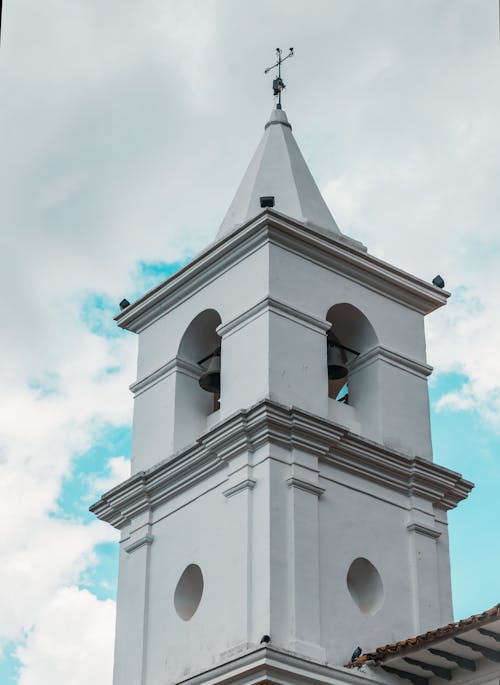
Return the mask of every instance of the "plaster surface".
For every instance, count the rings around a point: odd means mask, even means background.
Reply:
[[[266,124],[264,134],[244,176],[219,230],[218,239],[236,227],[241,225],[258,214],[261,208],[260,196],[274,196],[277,210],[302,222],[339,234],[340,230],[323,198],[294,138],[291,126],[283,110],[273,109],[269,120]]]
[[[191,443],[213,423],[266,398],[312,412],[324,418],[331,416],[363,435],[413,456],[432,458],[427,382],[431,369],[426,362],[423,314],[397,300],[398,287],[394,287],[395,297],[388,297],[342,272],[333,253],[327,263],[318,263],[318,249],[306,254],[284,241],[284,230],[276,234],[283,242],[271,239],[263,225],[263,232],[253,249],[228,259],[223,270],[205,276],[202,286],[191,292],[192,280],[185,283],[190,295],[169,306],[166,299],[161,315],[139,330],[138,379],[134,385],[133,473],[146,468]],[[349,409],[335,408],[328,396],[327,357],[327,333],[331,328],[345,345],[356,348],[360,355],[349,369]],[[202,369],[197,362],[221,344],[221,386],[220,409],[214,417],[211,397],[200,389],[197,382]],[[211,322],[203,328],[192,328],[203,312],[213,312]],[[179,299],[183,286],[174,291]],[[187,341],[188,329],[194,339]]]

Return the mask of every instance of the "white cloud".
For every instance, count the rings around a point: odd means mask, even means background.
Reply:
[[[31,522],[32,530],[28,536],[22,529],[22,539],[8,550],[2,549],[3,560],[0,575],[1,586],[10,590],[2,593],[0,604],[0,629],[3,640],[17,640],[21,638],[24,631],[29,630],[37,623],[41,609],[47,601],[60,587],[76,582],[84,570],[95,563],[96,559],[94,549],[96,544],[117,539],[110,528],[103,525],[95,524],[85,526],[58,520],[42,518],[36,522]]]
[[[92,594],[86,590],[80,590],[74,586],[59,589],[40,610],[36,627],[29,633],[26,643],[16,651],[21,664],[18,685],[88,685],[88,683],[111,684],[113,659],[113,633],[115,617],[115,604],[112,600],[100,601]]]
[[[102,428],[108,425],[129,425],[131,417],[131,397],[127,387],[134,374],[135,356],[133,337],[105,338],[90,331],[81,321],[79,302],[70,291],[65,302],[59,293],[47,301],[48,336],[39,347],[36,330],[28,334],[33,353],[25,355],[13,345],[4,361],[2,409],[0,413],[0,516],[4,522],[13,520],[16,525],[4,526],[0,540],[0,584],[10,592],[0,593],[0,643],[21,639],[23,633],[37,625],[39,611],[62,586],[79,581],[86,569],[97,563],[95,545],[117,540],[117,532],[99,520],[89,525],[61,510],[58,501],[65,479],[71,479],[74,458],[86,452],[99,441]],[[123,464],[119,460],[111,463],[110,483],[113,476],[125,475]]]

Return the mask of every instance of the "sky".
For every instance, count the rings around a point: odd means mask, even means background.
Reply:
[[[135,378],[136,338],[117,329],[112,319],[123,296],[131,300],[172,273],[213,239],[273,107],[270,79],[262,74],[278,47],[295,47],[295,56],[286,63],[284,105],[302,151],[342,231],[366,244],[371,253],[429,281],[440,272],[453,297],[427,320],[428,360],[435,370],[429,384],[435,460],[477,483],[469,499],[450,515],[452,577],[456,619],[478,612],[499,601],[500,373],[500,192],[500,44],[497,0],[180,0],[5,0],[0,53],[0,267],[1,308],[0,515],[0,682],[22,685],[111,685],[117,558],[116,531],[88,514],[89,504],[129,474],[132,399],[127,387]]]

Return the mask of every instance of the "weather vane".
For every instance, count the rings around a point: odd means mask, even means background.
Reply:
[[[281,48],[276,48],[277,62],[271,66],[265,69],[264,73],[266,74],[273,69],[277,67],[278,69],[278,73],[277,77],[273,81],[273,92],[275,96],[278,96],[278,100],[277,109],[281,109],[281,94],[285,87],[286,87],[281,77],[281,64],[288,58],[293,56],[295,48],[291,47],[288,54],[282,59],[282,52]]]

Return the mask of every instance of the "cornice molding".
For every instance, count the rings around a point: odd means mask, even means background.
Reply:
[[[413,374],[421,378],[425,379],[432,374],[433,368],[429,365],[402,354],[383,346],[379,345],[370,349],[355,360],[350,367],[350,373],[353,374],[363,369],[377,360],[381,360],[395,367]]]
[[[325,492],[325,488],[323,488],[309,481],[304,480],[294,476],[285,479],[287,483],[290,488],[295,488],[316,496],[319,497]]]
[[[331,323],[306,313],[276,298],[266,297],[228,322],[219,326],[216,331],[222,338],[227,338],[250,322],[261,316],[266,312],[270,311],[307,327],[322,334],[326,333],[331,327]]]
[[[130,542],[123,547],[127,553],[131,553],[136,550],[146,545],[151,545],[154,539],[154,536],[150,534],[146,534],[137,539],[132,542]]]
[[[262,685],[276,684],[283,685],[359,685],[360,679],[359,672],[341,667],[329,665],[303,657],[290,651],[283,650],[276,646],[267,645],[251,649],[235,656],[202,672],[187,677],[177,682],[177,685]],[[376,672],[363,672],[363,681],[371,685],[380,685],[381,681]]]
[[[189,263],[170,277],[148,292],[117,315],[114,319],[120,327],[138,333],[166,313],[194,295],[226,271],[255,252],[266,243],[266,237],[262,231],[257,230],[252,233],[249,225],[238,228],[238,232],[246,229],[244,238],[237,240],[231,240],[233,233],[210,245]],[[251,223],[264,223],[261,216],[260,221]]]
[[[149,388],[176,372],[182,373],[198,380],[201,373],[200,367],[179,357],[175,357],[168,362],[144,377],[138,380],[129,386],[130,390],[136,397]]]
[[[436,287],[370,255],[351,241],[339,236],[329,235],[268,208],[253,219],[211,245],[175,274],[140,298],[115,317],[119,326],[138,333],[168,311],[188,298],[240,261],[267,243],[277,245],[347,277],[422,314],[426,314],[445,304],[449,293]]]
[[[419,496],[445,510],[453,508],[468,495],[473,485],[458,474],[419,457],[411,458],[350,432],[343,426],[293,407],[286,407],[270,400],[264,400],[247,410],[242,410],[215,425],[189,447],[149,469],[136,474],[104,495],[90,510],[97,516],[119,528],[132,518],[169,500],[183,491],[221,471],[227,462],[239,455],[256,450],[265,445],[276,445],[290,450],[297,449],[318,457],[320,461],[320,478],[322,463],[331,465],[338,469],[408,496]]]
[[[308,314],[276,298],[266,297],[253,306],[246,310],[229,322],[218,327],[216,332],[222,337],[228,337],[251,321],[257,318],[267,311],[271,311],[286,318],[297,322],[317,332],[323,334],[330,329],[331,323]],[[163,365],[130,385],[129,389],[136,397],[159,382],[176,372],[182,373],[196,379],[200,376],[201,370],[199,366],[179,357],[175,357]]]
[[[268,224],[270,228],[270,241],[351,279],[422,314],[427,314],[446,303],[449,293],[367,253],[364,249],[352,245],[351,241],[342,240],[340,236],[329,235],[278,213],[274,212]]]
[[[247,478],[243,480],[223,491],[223,495],[227,498],[231,497],[236,494],[246,490],[253,490],[255,486],[257,481],[252,478]]]
[[[418,523],[412,523],[407,526],[408,532],[413,532],[436,540],[441,536],[441,532],[429,526]]]

